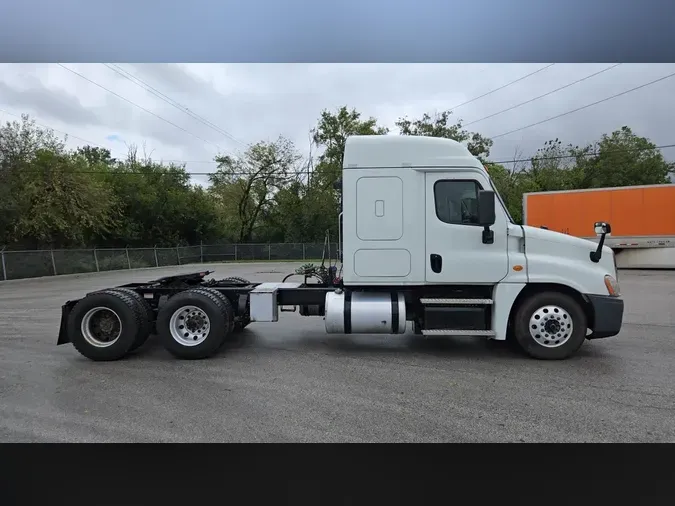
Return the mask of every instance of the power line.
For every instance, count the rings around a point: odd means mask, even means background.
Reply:
[[[527,162],[535,158],[539,160],[547,160],[571,158],[579,156],[596,156],[600,154],[599,152],[593,152],[576,155],[564,155],[545,157],[539,157],[535,155],[527,158],[496,161],[486,161],[485,164],[501,164],[519,162]],[[614,150],[604,151],[604,153],[614,154],[615,153],[647,151],[661,149],[675,148],[675,144],[666,144],[668,145],[663,145],[646,148],[638,148],[622,150]],[[167,163],[180,163],[184,164],[205,163],[217,163],[216,161],[200,160],[196,161],[174,160],[163,160]],[[211,174],[209,173],[193,173],[191,174]]]
[[[69,174],[109,175],[113,176],[130,175],[163,176],[172,176],[183,175],[178,173],[166,172],[132,171],[119,171],[115,170],[107,171],[82,171],[77,170],[73,171],[65,171]],[[302,170],[296,171],[288,175],[276,175],[272,177],[286,178],[290,179],[295,175],[299,175],[308,174],[307,168]],[[216,174],[216,172],[186,172],[185,175],[192,176],[211,176]],[[251,176],[255,173],[245,172],[227,172],[225,176]],[[40,174],[42,171],[28,169],[26,170],[22,170],[22,173],[33,173]]]
[[[602,154],[628,153],[633,152],[637,153],[645,151],[651,151],[671,148],[675,148],[675,143],[645,148],[622,149],[610,150],[601,152],[597,151],[572,155],[561,155],[540,157],[534,156],[527,158],[496,161],[486,161],[484,165],[489,165],[504,164],[522,162],[530,162],[534,159],[541,160],[555,160],[582,157],[597,156]],[[173,175],[170,173],[152,173],[145,171],[70,171],[70,173],[85,174],[134,175]],[[208,176],[216,174],[213,172],[186,172],[191,176]],[[227,175],[236,176],[241,176],[252,175],[248,172],[228,172]],[[294,174],[304,174],[308,171],[306,170],[295,171]],[[29,173],[38,171],[33,171],[29,170],[24,171]],[[182,161],[174,161],[172,162],[189,163]],[[166,164],[170,161],[164,161]]]
[[[555,63],[551,63],[537,70],[519,78],[512,81],[506,84],[481,95],[464,102],[449,109],[449,111],[453,111],[458,108],[473,102],[491,94],[501,90],[516,83],[524,80],[555,65]]]
[[[529,162],[534,158],[541,160],[552,160],[572,158],[579,156],[596,156],[600,154],[599,152],[593,152],[576,155],[563,155],[544,157],[533,156],[528,158],[515,159],[496,161],[486,161],[485,164],[503,164],[523,162]],[[82,141],[88,144],[110,151],[107,147],[89,140],[49,126],[35,121],[35,124],[42,127]],[[617,153],[649,151],[651,150],[675,148],[675,144],[667,144],[654,147],[604,151],[609,154]],[[156,163],[181,164],[212,163],[219,163],[214,160],[191,160],[159,159]],[[103,171],[74,171],[75,173],[94,174],[113,174],[113,172]],[[206,176],[214,174],[213,170],[212,172],[190,172],[187,174],[198,176]],[[126,171],[124,172],[114,172],[114,174],[148,174],[147,172],[139,171],[132,172]],[[0,112],[14,117],[21,118],[21,116],[0,108]],[[231,175],[247,175],[250,173],[228,173]],[[675,73],[660,79],[661,80],[672,77]],[[646,83],[643,87],[648,85],[653,83]],[[307,171],[300,171],[297,173],[303,173]],[[32,172],[28,169],[26,172]]]
[[[538,122],[534,123],[494,136],[489,137],[492,140],[536,126],[585,109],[638,90],[675,76],[675,72],[639,86],[630,89],[595,102],[571,110],[546,119]]]
[[[140,87],[177,109],[193,118],[231,140],[246,147],[248,145],[225,130],[219,127],[212,122],[192,111],[187,107],[168,96],[133,74],[125,70],[118,65],[102,63],[107,68]]]
[[[72,138],[77,139],[91,145],[104,149],[108,150],[110,149],[100,144],[94,142],[58,129],[39,123],[35,120],[35,124],[43,128],[57,132]],[[12,113],[3,109],[0,109],[0,112],[5,113],[5,114],[19,118],[22,118],[22,116]]]
[[[490,138],[493,139],[505,136],[582,110],[654,84],[675,76],[675,72],[665,76],[606,98],[517,129]],[[62,65],[58,65],[99,87],[170,124],[206,142],[213,144],[195,135],[148,110],[138,105],[71,69]],[[518,105],[506,110],[515,108],[543,97],[616,67],[621,64],[616,64],[579,80]],[[108,149],[101,145],[80,137],[35,122],[36,124],[104,149]],[[218,163],[214,160],[204,161],[169,160],[159,160],[160,163],[184,164],[205,163]],[[555,64],[551,64],[536,71],[472,100],[480,98],[544,70]],[[485,163],[489,164],[501,164],[531,161],[534,157],[517,160],[491,161]],[[552,157],[541,157],[540,160],[573,158],[578,155],[563,155]],[[675,144],[644,148],[644,150],[664,149],[675,147]],[[188,174],[196,176],[209,176],[215,172],[189,172]],[[78,173],[101,174],[111,172],[95,171],[73,171]],[[114,174],[147,174],[147,172],[116,172]],[[1,109],[0,111],[16,117],[20,116]],[[588,153],[581,156],[594,156],[598,153]],[[248,173],[229,173],[233,175],[248,175]],[[493,115],[501,114],[505,110]],[[472,122],[482,121],[482,119]]]
[[[116,156],[111,149],[105,146],[87,139],[83,138],[62,130],[57,129],[39,122],[33,120],[35,124],[45,129],[60,133],[68,137],[80,140],[89,145],[101,148],[110,152],[111,156]],[[163,160],[167,163],[217,163],[214,161],[192,161],[170,160]],[[1,109],[0,112],[21,119],[23,116]],[[118,158],[121,158],[126,155],[119,155]]]
[[[535,101],[558,92],[562,90],[584,81],[608,71],[621,65],[621,63],[616,64],[589,75],[554,90],[508,108],[495,113],[462,125],[464,127],[468,126],[499,115]]]
[[[126,155],[121,155],[117,156],[111,149],[103,145],[81,137],[75,135],[65,131],[57,129],[48,125],[32,120],[37,125],[41,127],[64,135],[70,138],[73,138],[82,141],[88,145],[104,149],[110,152],[111,156],[121,158]],[[196,161],[176,160],[167,159],[169,160],[160,159],[159,162],[163,163],[180,164],[211,163],[219,163],[214,160],[200,160]],[[22,119],[22,116],[0,108],[0,112],[17,118]]]
[[[116,156],[111,149],[103,145],[81,137],[75,135],[65,131],[57,129],[43,123],[33,120],[35,124],[41,127],[64,135],[70,138],[78,139],[89,145],[101,148],[110,152],[111,156],[115,157]],[[219,163],[214,160],[191,160],[161,159],[157,161],[161,163],[179,164],[214,163]],[[3,109],[0,109],[2,113],[21,119],[22,116]],[[119,155],[118,158],[121,158],[125,155]],[[202,173],[205,174],[212,174],[210,173]]]
[[[218,145],[199,136],[185,129],[166,119],[147,109],[120,95],[100,84],[90,79],[76,71],[69,68],[58,62],[57,65],[102,89],[121,99],[151,115],[200,140],[214,146],[220,151],[223,149]]]
[[[667,145],[663,145],[645,148],[620,149],[603,151],[604,152],[596,151],[586,153],[582,153],[571,155],[561,155],[540,157],[535,155],[531,157],[522,159],[516,159],[500,161],[490,161],[484,162],[488,165],[502,164],[524,162],[530,162],[534,159],[539,160],[556,160],[581,157],[596,156],[603,154],[629,153],[633,152],[638,153],[645,151],[661,150],[662,149],[675,148],[675,144],[669,144]]]

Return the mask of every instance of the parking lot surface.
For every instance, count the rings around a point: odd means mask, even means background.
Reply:
[[[512,351],[505,344],[472,337],[428,341],[411,334],[400,336],[340,336],[324,334],[322,319],[283,313],[278,323],[254,323],[244,331],[242,342],[227,348],[210,360],[182,362],[171,357],[154,339],[132,356],[117,362],[94,363],[79,355],[71,345],[56,346],[61,304],[92,290],[202,269],[201,265],[0,282],[0,441],[5,442],[599,442],[675,442],[675,272],[622,271],[619,276],[627,308],[620,336],[585,343],[575,357],[565,361],[535,361]],[[255,281],[277,281],[300,264],[286,263],[212,264],[216,277],[235,275]]]

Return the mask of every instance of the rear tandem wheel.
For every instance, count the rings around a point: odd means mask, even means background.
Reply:
[[[233,332],[240,332],[251,323],[250,316],[250,303],[247,297],[246,305],[243,313],[236,316]],[[243,278],[237,277],[229,277],[222,280],[224,282],[233,282],[239,284],[245,285],[249,285],[252,283],[250,281]]]
[[[168,300],[161,308],[158,313],[156,326],[158,335],[164,347],[174,356],[181,359],[202,359],[214,355],[224,343],[231,331],[234,319],[233,309],[228,299],[214,290],[207,288],[196,288],[179,293]]]
[[[69,315],[67,323],[67,331],[70,337],[70,341],[78,352],[89,359],[97,361],[109,361],[121,359],[129,352],[136,341],[143,324],[144,316],[140,307],[133,298],[126,294],[111,290],[105,290],[88,295],[79,301],[73,308]]]
[[[153,330],[155,319],[155,314],[149,303],[137,292],[129,288],[121,287],[110,289],[110,290],[128,295],[134,299],[138,305],[144,316],[142,323],[133,345],[132,346],[129,351],[131,352],[136,350],[142,346],[146,342],[150,335],[154,333]]]
[[[237,284],[248,285],[252,284],[251,283],[250,281],[240,277],[232,276],[231,277],[225,278],[221,281],[226,282],[233,282]]]

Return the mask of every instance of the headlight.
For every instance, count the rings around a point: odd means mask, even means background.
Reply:
[[[611,296],[617,297],[620,296],[620,289],[618,281],[613,277],[607,274],[604,278],[605,284],[609,294]]]

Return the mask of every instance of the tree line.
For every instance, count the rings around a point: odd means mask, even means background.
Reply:
[[[284,137],[248,145],[241,154],[215,156],[216,169],[209,177],[209,186],[195,185],[184,165],[159,162],[131,147],[124,159],[114,159],[108,149],[84,145],[71,151],[51,130],[37,126],[28,116],[0,127],[0,247],[13,248],[139,247],[189,245],[228,242],[322,242],[327,229],[336,237],[339,196],[333,185],[340,176],[343,149],[348,135],[384,135],[390,132],[374,118],[365,118],[357,111],[344,106],[334,111],[323,110],[311,134],[313,147],[321,154],[304,157],[293,143]],[[479,133],[467,131],[448,111],[413,118],[401,118],[395,123],[401,135],[421,135],[448,138],[463,142],[486,166],[511,215],[520,223],[522,196],[525,192],[667,183],[675,165],[667,161],[655,144],[625,126],[584,146],[565,145],[560,139],[548,141],[529,159],[516,152],[511,163],[496,164],[488,161],[493,141]]]

